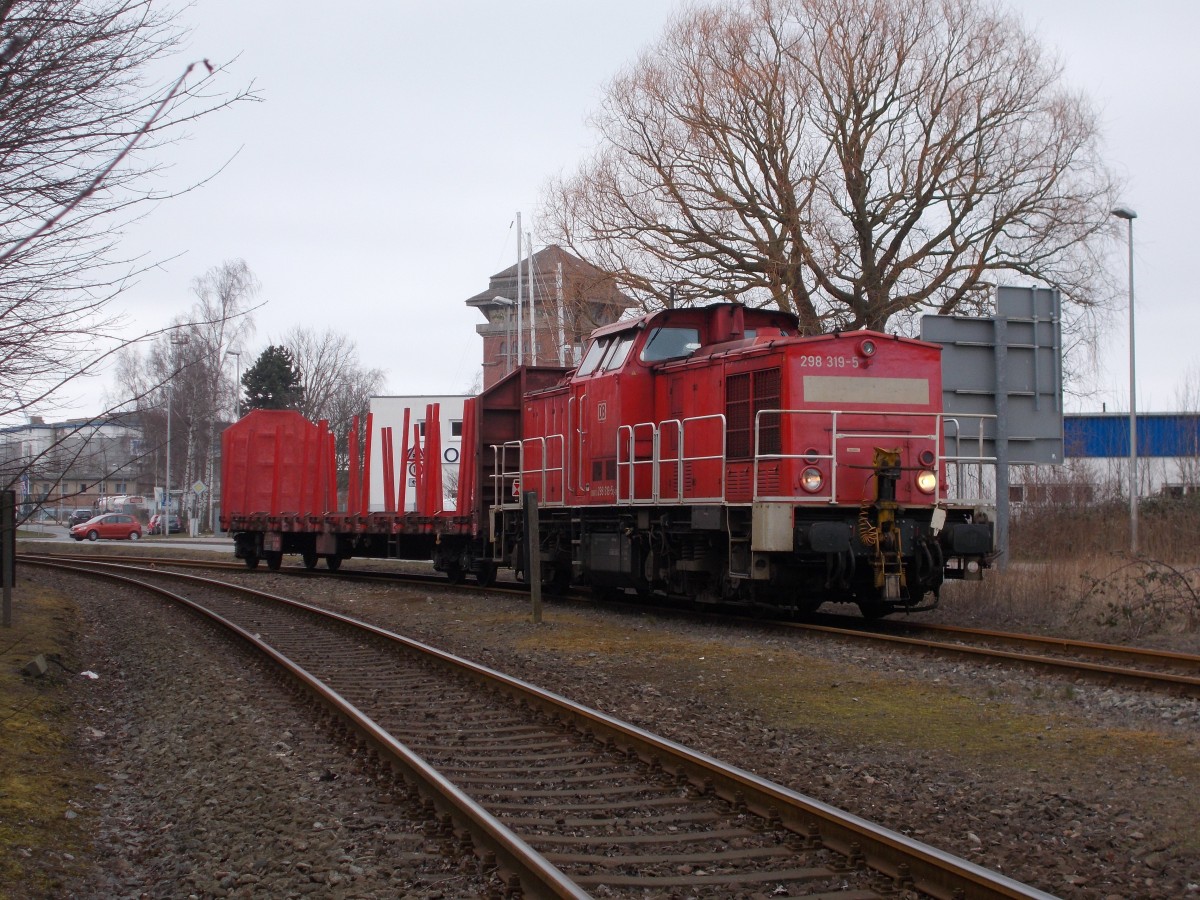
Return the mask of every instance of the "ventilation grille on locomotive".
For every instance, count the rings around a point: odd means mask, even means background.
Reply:
[[[778,410],[781,405],[781,369],[773,368],[727,375],[726,382],[727,451],[729,459],[745,459],[753,456],[755,419],[758,413],[764,410]],[[759,454],[776,454],[780,452],[780,415],[768,414],[759,418]]]

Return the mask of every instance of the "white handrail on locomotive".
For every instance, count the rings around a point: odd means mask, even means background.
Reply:
[[[953,423],[955,454],[942,457],[946,463],[954,463],[958,490],[957,501],[963,505],[987,505],[989,501],[983,494],[985,479],[985,466],[990,464],[992,473],[992,485],[994,490],[997,460],[995,456],[984,456],[982,452],[986,439],[986,423],[991,420],[995,429],[996,415],[967,414],[963,417],[978,419],[979,434],[974,438],[963,438],[959,416],[944,415],[942,425]],[[972,466],[976,470],[975,480],[979,493],[975,499],[962,497],[963,471],[969,471]],[[964,440],[976,442],[979,449],[979,456],[962,456],[959,451]],[[943,427],[943,439],[948,442],[951,438]],[[944,445],[939,441],[939,447]]]
[[[519,496],[514,503],[506,503],[502,498],[511,495],[515,496],[519,489],[521,469],[521,445],[519,441],[512,441],[501,444],[494,444],[490,445],[493,455],[492,477],[493,481],[493,495],[496,499],[495,508],[507,508],[519,506]],[[515,470],[509,470],[508,465],[508,455],[509,450],[515,450],[517,454],[517,466]]]
[[[590,489],[590,480],[585,481],[583,464],[583,442],[589,431],[583,426],[586,420],[585,416],[587,393],[583,392],[579,395],[577,412],[578,418],[578,426],[571,431],[570,406],[575,398],[569,398],[567,411],[568,429],[578,441],[575,457],[578,467],[578,473],[577,485],[580,492]]]
[[[626,505],[680,505],[684,503],[722,503],[726,501],[724,471],[727,449],[726,418],[724,414],[709,414],[701,416],[663,420],[656,425],[644,422],[633,426],[622,426],[618,429],[617,460],[617,500],[621,501],[621,477],[623,470],[630,485],[630,494]],[[716,461],[718,470],[716,481],[723,488],[717,496],[684,495],[684,465]],[[704,422],[712,422],[719,426],[720,453],[697,456],[685,456],[689,426],[695,431]],[[636,428],[652,427],[652,458],[648,460],[635,460],[635,448]],[[650,497],[639,499],[636,492],[635,466],[653,464]],[[668,500],[662,497],[662,472],[664,465],[676,467],[676,494]],[[676,456],[664,458],[662,450],[665,443],[662,436],[669,426],[674,426],[676,435]],[[621,432],[628,432],[628,458],[622,458],[623,445],[620,440]],[[694,482],[704,482],[701,477]]]
[[[939,474],[943,464],[954,469],[955,496],[943,495],[940,476],[932,498],[935,506],[952,502],[962,506],[989,506],[995,501],[983,494],[985,466],[996,467],[996,457],[983,454],[986,420],[995,420],[995,415],[971,414],[967,417],[979,420],[978,438],[963,438],[960,417],[935,413],[822,410],[759,410],[755,422],[752,502],[789,502],[797,504],[836,503],[839,466],[837,450],[840,440],[905,438],[930,441],[936,449],[931,469]],[[728,502],[724,479],[720,496],[699,496],[686,493],[682,467],[687,463],[717,462],[721,468],[728,463],[724,414],[709,415],[627,425],[618,427],[617,487],[615,505],[681,505],[685,503]],[[491,445],[494,459],[493,476],[497,509],[519,509],[520,498],[510,486],[537,484],[540,506],[559,507],[566,505],[566,492],[560,500],[546,501],[547,472],[557,473],[565,485],[571,471],[570,442],[561,434]],[[807,452],[790,454],[761,452],[761,416],[830,416],[831,453],[823,454]],[[817,494],[769,495],[760,492],[759,467],[764,461],[789,459],[826,460],[830,465],[829,492]],[[838,429],[838,416],[868,417],[929,417],[934,423],[934,433],[849,430]],[[720,424],[721,453],[698,456],[684,456],[688,429],[707,421]],[[651,459],[636,460],[635,441],[639,429],[651,428],[652,452]],[[636,491],[636,466],[651,466],[651,497],[639,498]],[[662,497],[663,466],[678,466],[677,489],[673,496]],[[557,439],[564,452],[561,467],[546,467],[546,439]],[[525,466],[525,444],[532,442],[541,444],[540,467]],[[671,428],[676,432],[676,456],[663,457],[663,432]],[[963,496],[964,470],[976,469],[977,496]],[[941,449],[949,438],[945,425],[953,424],[954,454],[945,454]],[[961,453],[964,440],[978,444],[978,453]],[[509,449],[517,452],[517,468],[509,469]],[[621,490],[623,472],[628,491]]]
[[[548,489],[547,478],[557,474],[559,486],[565,483],[565,438],[561,433],[544,436],[523,439],[519,442],[520,458],[520,467],[519,471],[521,491],[530,490],[528,478],[536,476],[538,504],[544,507],[560,507],[566,504],[566,494],[560,489],[560,500],[549,499],[554,495]],[[531,468],[526,465],[526,444],[540,445],[539,457],[542,464],[536,468]],[[557,441],[563,464],[557,467],[546,466],[547,453],[552,441]]]
[[[724,502],[726,494],[724,472],[727,453],[727,438],[726,415],[720,413],[686,418],[682,420],[674,419],[663,420],[659,425],[659,446],[662,446],[661,435],[667,426],[676,425],[678,438],[677,447],[677,455],[675,459],[665,458],[664,462],[677,464],[678,470],[676,502],[709,503]],[[699,464],[716,462],[717,474],[717,482],[723,487],[719,495],[705,496],[693,494],[685,498],[684,494],[685,472],[684,466],[688,463],[693,464],[693,471]],[[720,448],[720,453],[695,456],[685,456],[689,431],[692,435],[706,423],[716,425]],[[703,482],[704,478],[694,478],[695,482]],[[703,441],[697,441],[698,445],[703,446]]]
[[[575,435],[572,426],[572,412],[576,397],[570,396],[567,401],[566,412],[566,424],[568,434]],[[571,480],[572,472],[569,463],[566,464],[566,494],[574,493],[575,489]],[[568,442],[566,449],[568,460],[570,456],[570,443]],[[581,484],[582,478],[582,474],[581,472],[579,481]],[[577,458],[582,454],[576,454]]]
[[[531,489],[530,485],[535,483],[538,496],[538,505],[542,507],[563,507],[566,502],[566,493],[558,500],[548,500],[546,491],[547,473],[557,474],[562,483],[568,473],[566,458],[565,438],[561,433],[542,437],[536,437],[490,445],[493,456],[493,495],[497,500],[492,509],[505,510],[518,509],[522,506],[520,494]],[[557,467],[545,467],[547,440],[557,440],[563,448],[563,464]],[[525,445],[532,442],[542,445],[540,457],[544,464],[537,468],[527,468],[525,464]],[[508,469],[509,451],[516,451],[517,464],[515,469]]]
[[[644,502],[653,502],[657,494],[656,486],[659,474],[656,443],[660,427],[648,421],[631,425],[618,426],[616,442],[616,481],[615,492],[617,504],[635,505],[639,502],[636,495],[636,486],[638,466],[650,466],[651,496]],[[650,457],[641,460],[637,460],[636,445],[638,430],[650,429],[649,439],[651,448]],[[623,458],[624,444],[622,440],[623,432],[628,434],[627,458]],[[622,493],[622,474],[624,470],[626,476],[624,480],[628,495]]]
[[[839,466],[838,457],[839,442],[843,440],[886,440],[900,438],[907,440],[927,440],[933,444],[935,457],[929,468],[939,475],[933,496],[934,506],[949,502],[951,497],[942,495],[941,465],[953,465],[959,490],[954,498],[956,503],[966,506],[988,505],[993,501],[983,496],[983,466],[996,466],[996,457],[983,455],[985,420],[994,420],[996,415],[970,414],[971,418],[979,419],[978,453],[966,456],[960,454],[962,439],[958,418],[936,413],[822,410],[800,410],[766,409],[756,412],[754,448],[754,501],[770,502],[815,503],[821,502],[836,503]],[[827,454],[809,452],[786,454],[761,452],[761,418],[768,415],[779,415],[781,420],[786,416],[830,416],[831,451]],[[759,493],[759,467],[764,461],[789,459],[810,461],[827,460],[830,465],[830,485],[828,494],[765,495]],[[838,429],[839,416],[859,418],[930,418],[934,433],[904,432],[891,430],[878,432]],[[966,465],[977,468],[978,496],[969,498],[961,496],[962,470]],[[947,422],[954,422],[956,455],[950,456],[941,451],[946,439],[944,427]]]

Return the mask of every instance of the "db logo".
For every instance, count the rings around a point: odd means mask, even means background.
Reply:
[[[512,487],[512,495],[515,499],[520,497],[520,478],[514,479]]]
[[[607,406],[606,401],[600,401],[596,407],[597,420],[602,422],[606,420],[607,416]]]

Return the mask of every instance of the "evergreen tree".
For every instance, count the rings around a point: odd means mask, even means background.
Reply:
[[[297,367],[292,354],[286,347],[270,345],[257,359],[242,378],[246,410],[255,409],[299,409],[305,400],[301,374]]]

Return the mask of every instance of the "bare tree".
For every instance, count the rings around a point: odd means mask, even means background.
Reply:
[[[146,263],[121,259],[118,248],[122,226],[139,214],[142,207],[188,189],[187,185],[157,188],[153,180],[164,145],[183,136],[189,122],[230,104],[255,97],[248,89],[223,95],[216,84],[221,72],[207,63],[187,66],[180,78],[156,85],[151,77],[178,48],[185,33],[176,20],[177,11],[158,0],[0,0],[0,398],[0,421],[46,407],[63,387],[82,374],[92,373],[121,345],[110,303]]]
[[[649,307],[732,297],[795,312],[808,331],[869,327],[878,329],[915,312],[964,313],[987,305],[990,283],[1019,274],[1062,289],[1067,299],[1084,305],[1108,297],[1105,267],[1097,262],[1109,236],[1116,181],[1100,160],[1098,123],[1085,98],[1065,88],[1059,67],[1019,22],[987,0],[752,0],[684,10],[657,44],[611,83],[595,121],[601,147],[575,174],[549,183],[542,216],[556,240],[618,277],[623,288]]]
[[[284,336],[282,343],[290,350],[301,373],[305,399],[301,412],[313,422],[323,418],[333,421],[332,414],[339,410],[359,406],[366,408],[365,400],[382,388],[385,376],[380,369],[364,370],[360,362],[356,343],[346,335],[327,328],[320,332],[297,325]]]
[[[364,369],[360,363],[356,343],[346,335],[327,329],[319,333],[297,326],[285,335],[283,342],[290,351],[301,373],[305,399],[301,410],[310,421],[327,420],[335,436],[339,471],[344,473],[348,468],[348,434],[355,415],[364,423],[369,410],[371,397],[380,393],[385,382],[385,373],[379,369]]]
[[[210,269],[192,284],[197,300],[193,318],[208,325],[194,328],[194,337],[200,353],[208,362],[203,371],[207,374],[204,417],[208,429],[206,453],[202,470],[208,489],[205,528],[212,531],[216,480],[214,469],[217,457],[217,422],[236,420],[239,387],[226,373],[227,351],[241,352],[244,342],[253,332],[253,323],[248,314],[260,284],[243,259],[238,259]]]
[[[203,505],[196,509],[207,511],[206,527],[210,525],[219,424],[234,420],[237,391],[232,365],[227,358],[227,351],[240,351],[253,329],[252,304],[260,283],[243,260],[233,260],[212,268],[192,282],[196,301],[187,317],[176,319],[170,330],[154,339],[143,358],[132,348],[122,355],[117,371],[123,393],[137,398],[134,404],[141,417],[145,447],[150,451],[161,451],[159,469],[174,487],[181,488],[202,480],[210,490]],[[167,459],[167,431],[171,432],[171,454]]]

